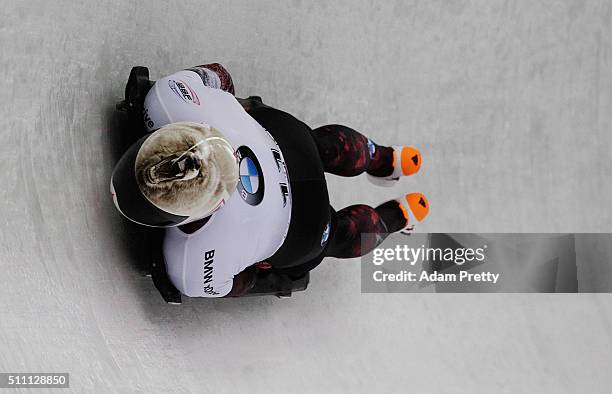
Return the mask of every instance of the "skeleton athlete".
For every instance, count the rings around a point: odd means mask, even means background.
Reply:
[[[375,248],[389,233],[411,231],[415,223],[424,219],[429,211],[429,203],[423,194],[413,193],[386,202],[374,208],[363,204],[349,206],[338,211],[331,207],[324,172],[350,178],[365,173],[376,184],[394,184],[400,177],[416,174],[421,167],[421,154],[416,148],[405,146],[392,147],[380,145],[349,127],[334,124],[313,129],[289,114],[264,104],[259,97],[235,98],[232,78],[223,66],[215,63],[190,68],[159,79],[145,95],[143,111],[146,134],[125,153],[114,170],[111,185],[114,202],[120,212],[132,221],[148,226],[167,227],[163,244],[165,269],[171,282],[182,294],[193,297],[243,296],[255,283],[255,267],[273,269],[291,278],[298,278],[317,266],[327,256],[342,258],[360,257]],[[381,234],[372,244],[362,245],[362,233]]]

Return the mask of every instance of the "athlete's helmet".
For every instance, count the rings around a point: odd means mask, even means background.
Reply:
[[[111,192],[116,206],[121,213],[129,219],[140,224],[157,227],[170,227],[188,223],[208,216],[223,205],[235,190],[239,175],[237,160],[231,145],[219,130],[204,124],[182,122],[169,124],[137,141],[123,156],[115,167],[111,180]]]

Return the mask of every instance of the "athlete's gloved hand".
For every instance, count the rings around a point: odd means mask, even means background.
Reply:
[[[258,269],[265,270],[270,269],[272,268],[272,264],[270,262],[266,261],[262,261],[255,264],[255,265]]]
[[[254,265],[247,268],[233,277],[233,285],[232,290],[224,297],[238,297],[242,296],[248,292],[255,284],[257,268]]]

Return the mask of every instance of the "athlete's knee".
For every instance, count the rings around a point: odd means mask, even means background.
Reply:
[[[361,204],[345,207],[337,213],[337,227],[328,254],[333,257],[346,258],[358,257],[368,253],[380,243],[387,232],[385,224],[378,212],[373,208],[367,205]]]
[[[370,158],[367,138],[349,127],[335,124],[330,124],[313,130],[313,135],[326,171],[341,176],[356,176],[366,171],[370,163]]]

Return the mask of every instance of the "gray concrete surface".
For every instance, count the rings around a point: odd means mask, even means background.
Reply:
[[[582,234],[576,236],[576,253],[577,259],[589,261],[593,263],[578,268],[579,277],[578,281],[580,291],[584,291],[603,292],[612,287],[612,243],[610,239],[610,235],[600,234],[590,234],[588,235]]]
[[[132,2],[116,1],[6,1],[1,2],[0,27],[0,152],[2,228],[0,248],[0,371],[68,371],[75,391],[288,392],[609,392],[612,386],[612,308],[610,295],[499,295],[359,294],[359,261],[327,261],[313,273],[311,289],[290,299],[190,300],[178,307],[164,305],[148,279],[142,277],[132,243],[141,234],[122,220],[112,206],[107,184],[116,155],[114,103],[120,98],[131,65],[149,65],[154,78],[189,65],[212,61],[224,62],[234,76],[238,95],[257,94],[315,126],[330,122],[345,123],[368,133],[379,143],[408,143],[420,146],[426,159],[422,172],[391,190],[371,187],[365,179],[329,179],[332,200],[337,208],[356,202],[376,203],[414,189],[429,195],[433,213],[419,231],[470,232],[551,231],[588,232],[611,231],[612,5],[609,1],[339,1],[335,2],[281,1]]]

